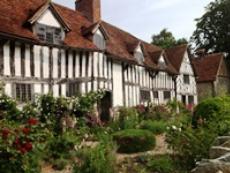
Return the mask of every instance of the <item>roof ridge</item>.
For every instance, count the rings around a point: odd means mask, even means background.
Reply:
[[[154,45],[143,40],[134,35],[129,32],[124,30],[125,29],[119,28],[119,27],[114,25],[114,24],[109,23],[103,20],[101,20],[102,24],[104,21],[105,24],[110,25],[110,26],[115,28],[122,32],[126,33],[127,34],[140,42],[146,44],[157,47],[158,48],[162,50],[164,50],[162,48],[156,45]]]

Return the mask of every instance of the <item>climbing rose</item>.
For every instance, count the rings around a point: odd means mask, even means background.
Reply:
[[[25,148],[27,152],[31,151],[33,147],[32,144],[33,143],[28,142],[26,143],[25,143],[23,147]]]
[[[10,132],[9,129],[6,128],[2,130],[2,137],[3,139],[7,139],[9,135]]]
[[[35,125],[39,124],[38,123],[38,120],[34,118],[30,118],[28,121],[28,124],[32,126]]]
[[[22,131],[25,135],[28,135],[30,133],[30,129],[28,128],[23,128]]]

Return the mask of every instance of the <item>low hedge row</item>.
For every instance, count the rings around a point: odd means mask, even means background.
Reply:
[[[131,153],[142,152],[146,151],[151,150],[155,147],[156,143],[156,140],[154,136],[151,132],[147,130],[135,129],[128,129],[126,130],[120,131],[113,134],[113,139],[117,142],[118,146],[118,152],[121,153]]]
[[[166,122],[162,121],[156,121],[146,120],[148,121],[143,121],[140,126],[141,129],[145,129],[148,130],[157,135],[160,134],[164,133],[166,130],[167,125]]]

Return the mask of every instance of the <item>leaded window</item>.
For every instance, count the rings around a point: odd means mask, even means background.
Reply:
[[[140,90],[140,94],[141,96],[140,95],[141,99],[142,102],[151,101],[150,92],[151,91],[145,90]]]
[[[32,99],[32,85],[30,84],[18,84],[17,82],[16,87],[16,100],[19,102],[24,102],[31,101]]]
[[[64,34],[62,29],[60,28],[53,27],[41,24],[36,24],[36,33],[39,39],[44,42],[52,44],[61,44],[63,41],[63,36]]]

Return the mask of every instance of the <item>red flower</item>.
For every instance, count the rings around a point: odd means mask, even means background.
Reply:
[[[10,133],[9,129],[6,128],[2,130],[2,138],[6,140],[8,137]]]
[[[32,143],[28,142],[24,144],[23,148],[25,148],[27,152],[31,151],[33,148]]]
[[[24,147],[20,147],[19,150],[21,153],[21,154],[25,154],[27,151]]]
[[[30,118],[28,121],[28,124],[32,126],[35,125],[39,124],[38,123],[38,120],[34,118]]]
[[[22,131],[25,135],[28,135],[30,133],[30,129],[28,128],[23,128]]]

